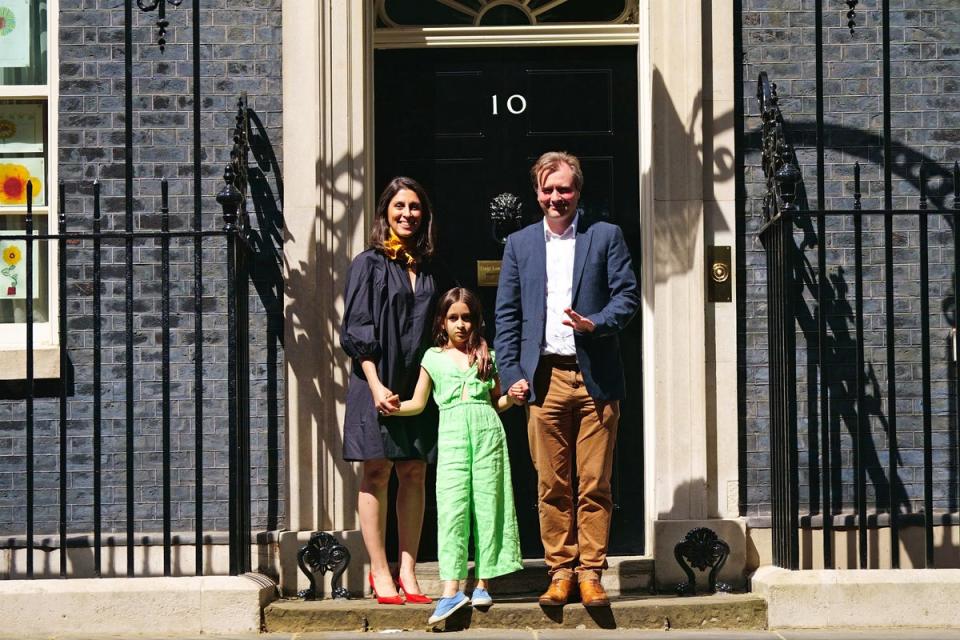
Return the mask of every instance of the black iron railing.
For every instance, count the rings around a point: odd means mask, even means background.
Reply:
[[[7,469],[23,460],[23,487],[8,492],[3,503],[7,520],[2,550],[10,560],[4,577],[15,578],[156,574],[152,556],[162,547],[162,574],[243,572],[251,567],[250,355],[248,295],[256,232],[251,230],[247,209],[251,114],[244,95],[238,102],[229,164],[224,174],[225,185],[215,196],[223,211],[204,211],[204,198],[215,195],[203,183],[206,168],[202,145],[201,2],[191,0],[189,13],[191,77],[190,103],[192,139],[191,167],[170,164],[171,180],[188,195],[172,201],[167,179],[160,179],[158,208],[142,216],[134,183],[142,196],[155,187],[135,163],[135,83],[134,12],[156,12],[158,50],[164,55],[168,23],[166,11],[182,6],[179,0],[131,0],[123,4],[124,99],[122,179],[92,184],[59,184],[56,232],[34,215],[32,185],[29,181],[24,231],[3,234],[4,242],[22,244],[25,261],[25,381],[3,384],[1,405],[9,423],[22,421],[23,429],[11,442],[20,447],[4,459]],[[56,319],[39,316],[34,259],[56,255]],[[50,320],[58,339],[59,379],[37,368],[38,324]],[[229,545],[229,563],[225,567],[206,550],[225,542]],[[121,220],[103,218],[101,211],[122,213]],[[182,551],[193,545],[193,568]],[[156,402],[156,415],[137,405]],[[222,215],[222,226],[208,224],[214,215]],[[52,552],[59,552],[59,566],[51,566]],[[154,367],[147,376],[137,369],[145,364]],[[150,549],[138,559],[136,548]]]
[[[50,551],[50,541],[38,544],[35,522],[36,484],[35,406],[40,382],[35,374],[34,256],[42,244],[56,246],[58,294],[59,359],[57,472],[59,476],[57,539],[60,577],[68,577],[68,548],[91,547],[93,574],[99,576],[104,565],[103,498],[103,412],[105,383],[125,382],[125,536],[111,535],[109,547],[126,546],[126,576],[136,575],[134,547],[147,532],[136,530],[138,451],[135,442],[137,401],[152,399],[134,393],[136,359],[132,339],[135,333],[133,307],[135,286],[148,284],[134,277],[134,248],[159,246],[161,320],[160,373],[160,468],[163,575],[173,575],[171,420],[174,407],[171,395],[171,240],[192,240],[195,269],[203,268],[198,256],[204,249],[220,250],[226,257],[226,291],[214,291],[198,272],[193,293],[198,331],[194,336],[193,360],[202,369],[193,386],[192,403],[199,417],[210,400],[204,388],[215,383],[203,375],[201,315],[213,316],[214,326],[223,324],[203,307],[218,296],[224,297],[227,351],[226,398],[228,405],[226,443],[217,442],[218,434],[205,432],[202,419],[193,423],[195,437],[193,498],[196,574],[204,574],[204,547],[209,541],[203,518],[206,489],[204,447],[209,438],[228,453],[228,515],[229,572],[234,575],[249,570],[251,550],[249,425],[249,325],[248,302],[250,231],[246,205],[249,120],[245,95],[238,102],[231,160],[224,174],[225,185],[216,198],[222,208],[223,224],[221,229],[171,231],[168,182],[160,179],[159,229],[102,230],[100,183],[92,183],[93,217],[91,231],[69,229],[64,184],[60,183],[57,233],[47,233],[35,229],[32,184],[27,184],[27,209],[24,234],[4,234],[4,240],[25,243],[26,379],[24,384],[25,484],[25,537],[6,546],[9,552],[25,551],[24,568],[11,568],[10,577],[35,577],[35,550]],[[68,534],[68,478],[82,466],[71,462],[69,442],[87,435],[70,433],[67,407],[72,385],[70,355],[69,323],[84,319],[82,314],[72,312],[68,269],[75,260],[91,260],[85,246],[92,246],[91,302],[89,315],[92,332],[92,458],[87,466],[92,478],[92,531],[89,536]],[[125,258],[126,355],[121,378],[105,378],[102,359],[103,307],[101,293],[105,285],[102,264],[103,252],[117,246],[123,247]]]
[[[936,420],[950,437],[947,454],[955,470],[960,459],[960,364],[955,349],[960,271],[960,166],[919,165],[917,208],[892,208],[889,165],[885,172],[884,206],[864,209],[859,161],[854,165],[852,202],[849,209],[826,209],[820,196],[817,208],[808,207],[800,169],[786,135],[776,89],[764,73],[759,74],[757,96],[762,118],[763,167],[767,188],[760,238],[766,250],[769,357],[773,552],[775,565],[800,569],[799,530],[821,525],[824,568],[836,566],[833,527],[857,528],[856,566],[877,566],[878,560],[868,558],[868,528],[889,527],[891,568],[900,567],[901,526],[921,524],[924,530],[923,565],[935,567],[934,526],[958,522],[957,505],[936,506],[956,478],[935,476],[934,453],[945,448],[935,442],[933,425]],[[920,424],[918,448],[922,450],[922,496],[913,501],[904,487],[897,417]],[[807,437],[805,465],[799,465],[798,388],[812,398],[803,421]],[[953,345],[936,354],[931,346],[931,323],[940,320],[937,333]],[[806,379],[798,382],[797,335],[803,335]],[[828,253],[827,229],[841,230],[843,243]],[[853,259],[853,305],[848,302],[845,270]],[[917,259],[903,252],[907,234],[916,233]],[[933,176],[940,187],[935,206],[931,206],[928,190]],[[944,193],[948,184],[952,190],[952,209]],[[898,295],[898,287],[911,286],[907,297]],[[939,298],[943,317],[929,303]],[[882,451],[877,447],[877,431],[886,445]],[[865,301],[873,303],[873,311],[865,316]],[[852,470],[852,483],[843,476],[844,469]],[[936,266],[939,276],[931,279],[931,266]]]
[[[793,242],[793,225],[792,216],[795,211],[796,190],[800,180],[799,169],[792,160],[792,151],[786,142],[782,115],[777,104],[776,87],[769,82],[765,74],[761,74],[758,84],[758,94],[763,122],[763,168],[767,183],[767,193],[764,203],[766,223],[758,233],[765,247],[768,275],[767,288],[770,406],[771,488],[773,543],[773,561],[780,567],[797,568],[799,553],[797,530],[796,417],[795,334],[792,308],[793,282],[789,248]]]

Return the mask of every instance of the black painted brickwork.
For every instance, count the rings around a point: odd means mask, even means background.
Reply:
[[[277,528],[283,521],[283,415],[282,284],[280,277],[282,179],[277,159],[281,156],[281,17],[279,0],[203,0],[201,14],[203,229],[222,228],[222,211],[215,199],[229,155],[236,99],[245,90],[254,113],[251,175],[258,255],[250,297],[252,509],[254,531]],[[91,181],[99,179],[103,190],[103,229],[124,229],[124,9],[120,0],[60,0],[59,172],[65,183],[67,222],[70,229],[92,228]],[[136,531],[153,533],[161,529],[160,242],[151,240],[134,245],[134,327],[125,326],[123,243],[105,242],[103,250],[103,531],[120,532],[125,529],[125,338],[130,330],[134,333]],[[193,228],[192,28],[190,1],[177,8],[168,6],[169,29],[164,53],[156,46],[156,12],[143,14],[134,7],[134,228],[159,229],[159,178],[169,179],[172,230]],[[92,252],[90,243],[69,246],[67,271],[69,323],[67,338],[73,381],[68,408],[68,532],[83,533],[93,531],[92,449]],[[203,260],[204,384],[204,526],[207,531],[227,530],[226,383],[227,341],[225,241],[204,240]],[[171,249],[172,439],[173,531],[194,530],[194,387],[193,240],[174,240]],[[0,534],[23,535],[25,524],[23,400],[0,401]],[[61,433],[56,397],[36,401],[36,532],[43,535],[56,532],[59,500],[58,451]],[[18,390],[7,384],[5,398]]]
[[[770,513],[768,370],[765,256],[755,231],[760,227],[763,192],[756,85],[757,73],[765,70],[780,89],[781,105],[803,174],[807,195],[800,205],[816,209],[814,2],[810,0],[743,0],[742,21],[746,196],[741,253],[744,298],[740,302],[742,404],[741,421],[745,461],[745,516],[762,517]],[[923,464],[920,328],[919,224],[916,218],[898,219],[894,226],[894,299],[899,482],[887,477],[889,412],[887,384],[885,279],[882,218],[864,219],[864,309],[867,413],[870,426],[867,481],[869,510],[887,511],[891,494],[901,513],[922,510]],[[932,205],[953,206],[947,195],[946,172],[960,156],[960,7],[955,0],[891,0],[893,207],[918,207],[919,163],[927,165]],[[864,209],[883,207],[883,127],[879,1],[868,0],[858,3],[854,34],[850,35],[844,2],[823,2],[824,45],[825,143],[824,197],[827,208],[852,208],[854,161],[862,163]],[[854,479],[851,438],[856,422],[853,237],[851,217],[829,219],[825,230],[829,286],[824,307],[829,328],[826,346],[831,404],[829,412],[833,466],[834,513],[852,511]],[[934,488],[934,510],[958,511],[958,462],[953,379],[948,371],[952,307],[952,228],[942,215],[929,218]],[[816,222],[797,227],[794,240],[805,261],[800,273],[808,280],[797,313],[798,436],[802,513],[821,513],[819,475],[819,389],[817,381],[816,304],[810,284],[817,270]]]

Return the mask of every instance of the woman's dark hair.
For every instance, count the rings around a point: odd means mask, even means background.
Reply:
[[[469,310],[472,322],[472,330],[467,340],[467,351],[471,365],[476,362],[482,350],[486,348],[486,343],[484,338],[485,326],[480,299],[476,294],[467,288],[455,287],[443,294],[437,303],[433,331],[434,341],[437,347],[445,347],[449,339],[446,331],[445,320],[451,306],[456,303],[464,303]],[[481,372],[480,379],[486,379],[490,374]]]
[[[382,192],[376,207],[375,215],[369,239],[369,247],[383,252],[385,242],[390,236],[390,228],[387,215],[390,202],[398,192],[405,189],[414,192],[420,201],[421,207],[421,222],[414,235],[413,242],[406,248],[418,262],[432,257],[436,249],[436,237],[433,222],[433,211],[428,195],[422,186],[410,177],[399,176],[392,179]]]

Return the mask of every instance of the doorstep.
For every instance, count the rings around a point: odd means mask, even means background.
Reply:
[[[561,607],[541,607],[534,597],[499,597],[494,590],[495,605],[484,612],[465,607],[436,627],[426,624],[434,605],[379,605],[371,598],[344,600],[303,601],[291,599],[274,602],[264,610],[265,630],[269,632],[302,633],[332,631],[426,630],[436,628],[445,630],[474,629],[676,629],[714,629],[762,630],[766,628],[766,603],[762,598],[749,594],[720,594],[688,597],[666,596],[629,596],[615,599],[609,608],[587,609],[577,602]]]
[[[608,558],[608,569],[604,571],[601,581],[609,596],[632,595],[649,595],[653,588],[654,562],[651,556],[616,556]],[[491,580],[491,591],[503,596],[538,595],[547,589],[549,581],[546,565],[542,559],[528,559],[523,561],[523,569]],[[429,594],[437,594],[442,592],[442,582],[439,575],[439,567],[437,562],[419,562],[417,566],[417,577],[423,592]],[[472,589],[473,582],[471,578],[467,583],[467,590]]]

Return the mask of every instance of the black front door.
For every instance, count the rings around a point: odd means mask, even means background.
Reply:
[[[441,255],[462,284],[479,292],[484,302],[488,341],[493,344],[495,288],[478,281],[478,261],[498,260],[503,249],[495,236],[490,216],[491,199],[506,192],[520,198],[525,224],[539,223],[541,217],[529,175],[530,165],[546,150],[566,150],[581,158],[585,178],[581,202],[584,214],[620,224],[631,250],[636,271],[640,265],[640,228],[639,224],[636,47],[552,48],[497,48],[377,51],[375,62],[375,187],[378,191],[395,175],[407,175],[422,183],[430,195],[436,214]],[[629,397],[623,402],[613,476],[615,509],[610,550],[618,555],[643,553],[643,480],[641,352],[641,326],[638,316],[621,337]],[[542,557],[537,517],[536,478],[529,455],[523,409],[514,408],[503,415],[509,443],[522,548],[525,557]],[[421,557],[436,558],[436,518],[431,469]]]

